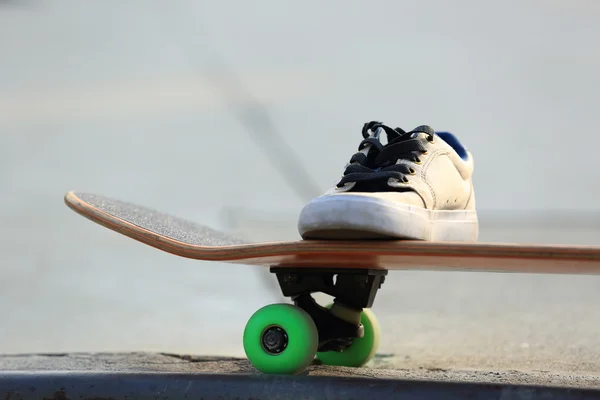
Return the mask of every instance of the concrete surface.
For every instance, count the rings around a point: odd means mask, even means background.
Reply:
[[[128,353],[114,354],[100,353],[58,354],[31,354],[0,356],[0,392],[6,400],[50,398],[54,399],[87,398],[164,398],[275,399],[349,399],[354,398],[401,399],[462,399],[466,398],[489,399],[600,399],[600,380],[583,376],[557,376],[550,373],[527,374],[515,372],[500,373],[490,372],[431,370],[391,370],[379,367],[376,360],[372,367],[358,369],[312,365],[302,376],[276,376],[257,373],[246,360],[222,357],[200,357],[174,354]]]
[[[0,371],[71,371],[75,372],[98,371],[131,373],[137,372],[217,373],[222,374],[261,374],[244,358],[213,356],[202,356],[167,353],[127,353],[67,353],[0,355]],[[552,386],[556,387],[591,388],[600,390],[600,377],[580,374],[569,375],[555,374],[549,371],[522,372],[516,371],[491,371],[460,369],[426,368],[422,367],[401,369],[394,369],[386,361],[387,357],[379,355],[367,367],[358,369],[353,368],[321,366],[316,363],[309,368],[304,375],[313,376],[330,376],[397,379],[405,379],[499,384]]]

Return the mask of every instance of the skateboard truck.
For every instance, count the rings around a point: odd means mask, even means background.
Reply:
[[[354,339],[364,337],[364,328],[361,322],[361,313],[364,308],[371,308],[378,290],[384,282],[388,270],[362,269],[335,269],[315,268],[273,267],[269,270],[276,275],[283,295],[291,298],[295,305],[308,313],[313,320],[317,328],[319,340],[318,352],[332,351],[341,352],[351,345]],[[319,305],[311,295],[317,291],[334,297],[334,303],[328,308]],[[283,342],[284,338],[280,338],[278,342]]]

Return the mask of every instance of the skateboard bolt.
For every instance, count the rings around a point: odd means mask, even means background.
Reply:
[[[288,335],[281,327],[277,326],[272,326],[265,330],[262,336],[262,345],[264,349],[268,352],[272,354],[278,354],[282,352],[287,347],[288,343]]]

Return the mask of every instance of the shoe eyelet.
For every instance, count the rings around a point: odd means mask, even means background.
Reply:
[[[428,155],[429,153],[427,150],[423,152],[422,155]]]
[[[415,175],[416,174],[416,170],[414,168],[410,167],[409,166],[409,171],[411,175]]]
[[[416,158],[414,161],[415,164],[420,165],[422,164],[422,160],[420,158]]]
[[[411,181],[408,180],[410,179],[404,178],[405,179],[401,181],[401,183],[406,184],[407,184]]]

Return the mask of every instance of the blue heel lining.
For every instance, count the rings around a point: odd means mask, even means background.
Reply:
[[[461,144],[459,139],[453,134],[449,132],[436,132],[436,134],[452,147],[463,160],[467,160],[468,156],[466,148]]]

